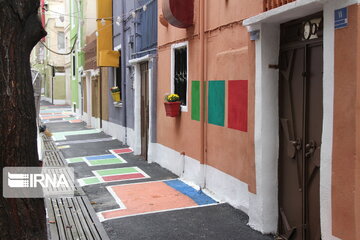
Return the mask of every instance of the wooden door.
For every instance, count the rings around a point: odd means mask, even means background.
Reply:
[[[148,156],[148,152],[149,130],[149,78],[148,63],[143,63],[140,65],[141,79],[141,155],[147,160]]]
[[[320,240],[320,199],[319,195],[320,183],[320,154],[323,114],[322,88],[323,74],[322,18],[322,14],[313,16],[282,25],[282,34],[279,64],[279,114],[280,124],[279,173],[279,234],[283,239],[296,240]],[[304,29],[306,25],[313,28],[311,34],[306,32],[309,28]]]

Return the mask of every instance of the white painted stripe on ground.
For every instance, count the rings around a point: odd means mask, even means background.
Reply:
[[[127,209],[127,208],[124,203],[123,203],[119,197],[112,188],[112,186],[107,186],[106,188],[112,196],[116,202],[119,206],[120,207],[119,210],[121,209],[122,210]]]
[[[121,184],[117,185],[113,185],[110,187],[123,186],[129,185],[144,184],[149,183],[162,182],[174,180],[182,180],[178,178],[172,178],[174,179],[157,180],[151,181],[146,181],[133,183]]]
[[[111,141],[116,140],[115,138],[111,137],[107,138],[101,138],[93,139],[81,140],[65,141],[61,141],[54,143],[57,145],[69,145],[73,144],[90,143],[100,142]]]
[[[118,219],[130,217],[146,215],[158,213],[170,212],[182,210],[200,208],[214,206],[222,204],[224,204],[219,202],[220,203],[216,203],[205,205],[201,205],[186,207],[182,208],[178,208],[162,210],[150,212],[135,214],[130,215],[122,216],[106,219],[104,218],[102,214],[108,212],[110,212],[118,210],[124,210],[122,209],[116,209],[98,212],[97,215],[101,223],[102,222]]]

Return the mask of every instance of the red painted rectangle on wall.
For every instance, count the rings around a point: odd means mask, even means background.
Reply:
[[[228,127],[234,129],[246,132],[248,131],[248,80],[230,80],[228,86]]]

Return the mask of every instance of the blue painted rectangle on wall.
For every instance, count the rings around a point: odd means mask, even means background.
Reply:
[[[344,28],[348,26],[348,8],[343,8],[335,10],[335,29],[337,29]]]

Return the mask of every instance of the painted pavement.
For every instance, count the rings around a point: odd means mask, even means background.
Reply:
[[[109,154],[90,156],[81,157],[69,158],[65,160],[70,164],[83,162],[87,163],[88,166],[98,166],[105,165],[118,164],[127,163],[127,161],[123,159],[120,155],[120,154],[131,153],[134,151],[130,148],[125,148],[121,149],[116,149],[110,150],[108,151],[112,154]],[[64,148],[62,147],[58,147],[59,149]],[[69,145],[64,145],[67,146]]]
[[[142,170],[138,167],[123,167],[125,168],[105,169],[92,171],[92,172],[94,176],[92,177],[82,178],[78,179],[79,186],[83,186],[103,183],[119,182],[120,181],[134,180],[150,178],[150,176],[148,175]]]
[[[73,131],[57,132],[53,133],[53,135],[52,137],[54,141],[62,141],[67,139],[66,136],[82,135],[89,134],[94,134],[102,132],[100,129],[91,129],[87,130],[83,130]]]
[[[114,198],[118,204],[120,208],[107,211],[99,212],[98,214],[100,221],[104,221],[126,217],[160,212],[190,208],[213,205],[218,203],[200,190],[197,190],[178,179],[173,180],[157,181],[150,182],[129,184],[113,186],[108,186],[107,189]]]
[[[64,122],[77,123],[82,122],[81,120],[75,117],[74,118],[74,113],[72,112],[70,107],[68,107],[65,105],[55,105],[60,107],[62,108],[52,108],[48,106],[41,106],[40,113],[40,119],[41,119],[43,123],[55,122],[64,121]]]

